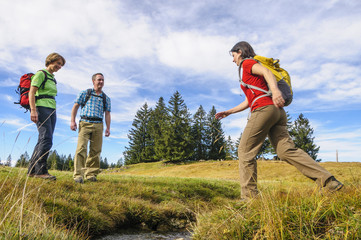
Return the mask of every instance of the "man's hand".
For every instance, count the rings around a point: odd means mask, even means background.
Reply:
[[[71,130],[76,131],[77,129],[77,125],[75,121],[73,122],[71,122],[70,127]]]
[[[110,135],[110,131],[111,130],[107,129],[105,131],[105,137],[109,137]]]

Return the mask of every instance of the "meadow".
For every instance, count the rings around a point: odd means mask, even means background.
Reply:
[[[98,177],[98,181],[75,184],[72,179],[72,173],[63,171],[49,171],[58,177],[56,182],[26,177],[26,169],[0,166],[0,239],[90,239],[131,229],[135,231],[191,231],[193,239],[361,239],[361,195],[360,191],[361,163],[337,163],[329,162],[320,163],[346,185],[340,192],[331,194],[319,190],[314,182],[306,178],[293,167],[281,161],[262,161],[258,162],[260,197],[249,202],[240,202],[240,189],[238,181],[238,161],[209,161],[184,164],[167,164],[163,162],[145,163],[103,171]]]

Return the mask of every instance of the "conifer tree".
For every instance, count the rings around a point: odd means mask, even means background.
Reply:
[[[267,137],[263,143],[258,154],[256,155],[256,159],[258,159],[262,157],[263,158],[265,158],[264,154],[275,154],[275,151],[268,137]]]
[[[26,150],[25,153],[20,155],[20,156],[15,165],[15,167],[28,167],[29,161],[29,156]]]
[[[103,169],[108,169],[109,167],[108,161],[106,157],[105,157],[103,161],[103,158],[101,158],[100,163],[100,168]]]
[[[7,166],[11,166],[12,159],[11,154],[10,154],[7,159],[4,165]]]
[[[126,147],[126,151],[124,152],[125,160],[125,164],[130,165],[128,164],[133,164],[143,162],[147,162],[154,161],[154,143],[149,133],[148,126],[149,121],[152,110],[153,109],[149,109],[146,102],[137,112],[132,124],[133,128],[129,132],[128,136],[129,140],[129,147]]]
[[[49,154],[47,161],[48,170],[49,169],[56,170],[57,168],[57,153],[55,149],[54,151],[50,151]]]
[[[74,169],[74,161],[71,155],[72,154],[69,154],[64,163],[64,165],[63,169],[67,171],[73,171]]]
[[[57,170],[65,170],[66,155],[62,154],[61,155],[57,155]]]
[[[235,149],[234,153],[236,157],[236,159],[240,159],[238,157],[238,150],[242,135],[242,132],[240,135],[236,140],[234,146],[234,151]]]
[[[224,150],[225,144],[225,139],[220,120],[215,119],[216,110],[214,106],[212,106],[212,108],[208,114],[207,117],[207,134],[209,139],[208,152],[208,157],[206,157],[210,160],[225,159],[226,155],[225,148]]]
[[[104,159],[104,162],[106,169],[109,168],[109,164],[106,156]]]
[[[318,146],[314,143],[313,131],[314,132],[309,123],[309,120],[301,113],[297,119],[295,121],[290,131],[290,134],[297,148],[300,148],[310,155],[314,160],[318,162],[322,160],[321,159],[317,159],[317,155],[319,151],[320,147],[316,147]]]
[[[192,143],[194,151],[192,158],[194,160],[202,160],[207,159],[207,146],[210,144],[206,141],[208,140],[207,135],[207,131],[206,120],[207,114],[204,110],[201,104],[200,106],[195,114],[194,113],[193,120],[193,124],[191,127]]]
[[[123,163],[123,158],[122,158],[118,159],[118,160],[114,167],[118,168],[122,167]]]
[[[225,149],[226,156],[225,157],[226,160],[232,160],[237,159],[237,154],[235,154],[235,147],[233,142],[230,135],[229,137],[228,135],[228,139],[226,140]]]
[[[167,147],[166,158],[169,161],[175,161],[173,162],[189,160],[192,154],[190,126],[191,121],[189,112],[187,107],[182,98],[180,93],[177,90],[170,99],[168,103],[169,122],[170,126],[166,134],[165,139],[165,143]]]
[[[164,101],[163,97],[160,97],[157,103],[155,108],[151,113],[149,123],[149,132],[150,136],[154,143],[154,160],[158,161],[166,158],[167,148],[166,142],[167,134],[168,130],[169,132],[169,116],[167,108],[164,102]]]

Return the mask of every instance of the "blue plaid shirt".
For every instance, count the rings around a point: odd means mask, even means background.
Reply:
[[[105,111],[106,111],[110,112],[111,110],[111,102],[109,97],[107,95],[106,100],[105,110],[103,108],[103,93],[99,94],[98,96],[93,88],[89,99],[86,103],[84,107],[82,107],[80,113],[80,117],[95,118],[103,119],[103,115]],[[75,102],[76,103],[82,106],[85,102],[86,94],[87,94],[87,90],[80,92]],[[94,123],[98,123],[102,122],[102,121],[82,119],[80,121],[90,122]]]

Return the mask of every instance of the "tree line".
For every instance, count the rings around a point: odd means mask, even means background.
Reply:
[[[151,162],[165,160],[175,162],[190,160],[229,159],[234,158],[230,156],[230,152],[226,147],[226,142],[220,121],[214,118],[216,111],[215,106],[207,113],[201,105],[195,114],[191,115],[180,93],[177,90],[170,99],[166,107],[163,97],[160,97],[154,109],[149,108],[146,102],[137,112],[128,135],[129,141],[129,145],[123,153],[126,165],[144,162]]]
[[[171,97],[166,106],[166,104],[163,97],[160,97],[154,109],[148,107],[147,102],[137,111],[130,130],[128,134],[129,144],[123,154],[125,165],[147,162],[152,162],[164,160],[171,162],[194,161],[204,160],[231,159],[237,159],[237,152],[240,136],[236,141],[232,141],[231,137],[226,138],[220,121],[215,118],[216,110],[213,105],[211,109],[207,114],[201,104],[194,115],[190,113],[180,93],[177,90]],[[288,130],[296,146],[306,151],[316,162],[321,160],[316,158],[319,148],[314,143],[313,130],[310,126],[309,121],[301,113],[296,121],[292,123],[289,116]],[[268,155],[276,155],[268,139],[266,139],[257,158]]]
[[[49,156],[47,160],[47,165],[48,169],[54,170],[69,171],[73,171],[74,169],[74,160],[70,153],[68,156],[64,155],[63,154],[59,155],[56,150],[54,150],[49,152]],[[101,156],[100,163],[100,168],[103,169],[121,167],[122,165],[122,159],[119,159],[117,163],[113,163],[109,164],[107,159],[105,156],[104,160]],[[30,158],[29,154],[26,152],[22,154],[21,154],[19,158],[16,162],[15,167],[28,167]],[[7,163],[11,163],[11,155],[9,155],[7,159]]]

